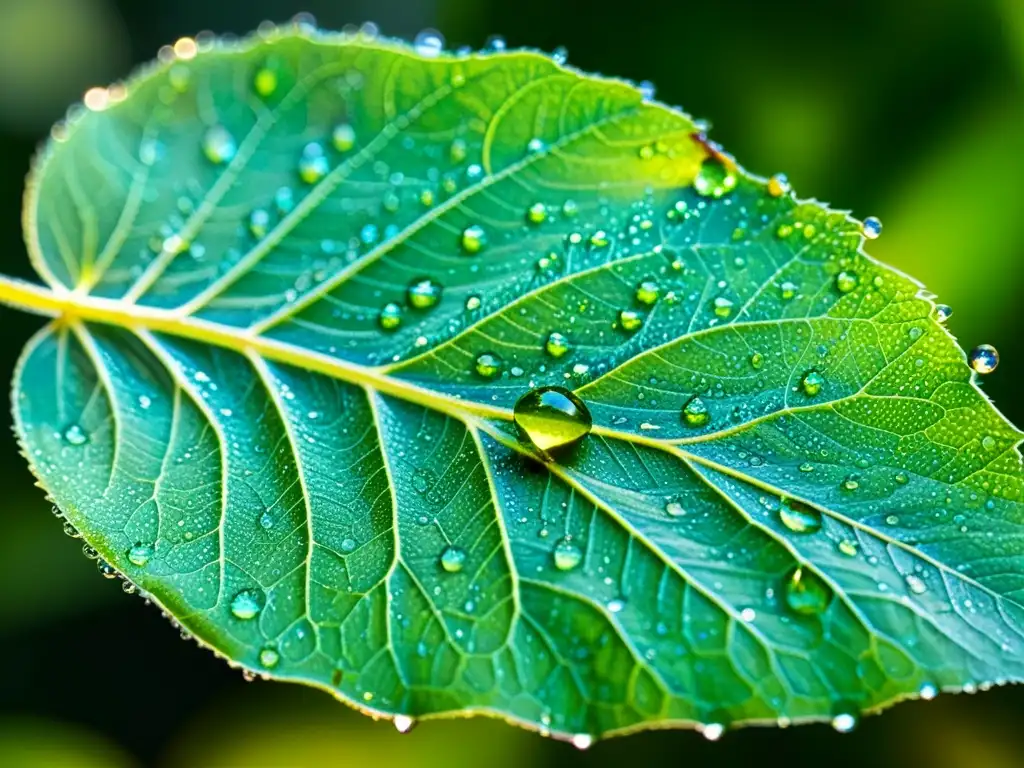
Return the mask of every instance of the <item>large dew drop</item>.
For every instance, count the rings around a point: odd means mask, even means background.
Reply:
[[[501,372],[502,364],[501,358],[492,353],[482,353],[476,358],[475,365],[475,370],[478,375],[484,378],[490,379],[495,377]]]
[[[832,597],[832,592],[829,586],[817,576],[802,567],[797,567],[790,575],[786,583],[785,596],[788,607],[795,612],[804,615],[816,615],[825,611]]]
[[[464,230],[461,236],[461,245],[464,252],[471,255],[479,253],[487,244],[487,238],[485,230],[480,225],[471,225]]]
[[[812,397],[819,394],[825,382],[824,377],[816,371],[810,371],[803,376],[801,383],[801,388],[807,396]]]
[[[555,358],[561,358],[571,350],[571,344],[564,334],[556,331],[549,334],[545,344],[545,349],[548,354]]]
[[[463,569],[467,556],[465,550],[455,546],[449,545],[442,551],[439,561],[443,570],[449,573],[458,573]]]
[[[514,421],[521,439],[544,453],[577,443],[592,430],[592,417],[586,405],[572,392],[560,387],[545,387],[530,390],[517,401],[514,408]]]
[[[693,183],[695,191],[701,196],[717,198],[725,196],[735,188],[737,183],[737,178],[733,170],[716,158],[708,158],[702,165]]]
[[[969,355],[969,362],[972,369],[980,374],[988,374],[995,370],[999,363],[999,354],[996,348],[991,345],[983,344],[972,349]]]

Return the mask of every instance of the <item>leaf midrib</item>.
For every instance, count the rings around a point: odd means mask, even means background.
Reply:
[[[0,301],[37,313],[57,317],[59,323],[92,322],[127,329],[138,335],[139,331],[161,333],[233,351],[244,356],[256,354],[265,359],[318,373],[440,412],[487,433],[500,442],[526,456],[536,458],[535,453],[487,420],[510,422],[513,415],[511,409],[474,402],[429,390],[410,382],[388,376],[385,369],[374,369],[328,356],[280,341],[255,335],[245,329],[221,325],[172,311],[97,297],[55,292],[0,275]],[[884,543],[898,548],[992,597],[1024,609],[1024,602],[995,591],[954,568],[899,540],[812,500],[799,496],[728,466],[689,452],[678,445],[595,424],[593,434],[662,450],[682,460],[710,468],[777,496],[792,498],[818,508],[833,518],[867,534]],[[716,440],[717,432],[706,437]],[[656,548],[645,540],[647,547]]]

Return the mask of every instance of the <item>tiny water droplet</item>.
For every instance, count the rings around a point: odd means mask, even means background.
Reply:
[[[145,567],[153,555],[153,547],[139,543],[130,548],[128,552],[128,558],[131,563],[139,567]]]
[[[385,330],[395,330],[400,326],[402,318],[402,308],[394,302],[390,302],[383,307],[378,317],[378,322],[381,328]]]
[[[786,583],[785,594],[787,604],[792,611],[804,615],[814,615],[822,613],[827,608],[832,596],[832,590],[822,579],[801,567],[797,567],[791,573]]]
[[[685,403],[682,409],[682,419],[685,425],[695,428],[704,426],[710,421],[710,414],[706,405],[702,399],[698,396],[694,395]]]
[[[855,712],[845,711],[839,711],[833,718],[831,722],[832,727],[839,733],[848,733],[856,728],[858,721],[858,717]]]
[[[983,344],[972,349],[969,355],[969,363],[972,369],[980,374],[988,374],[995,370],[999,363],[999,354],[997,350],[993,345]]]
[[[273,648],[265,648],[260,651],[259,657],[259,661],[262,666],[268,669],[274,668],[279,663],[280,657],[279,652]]]
[[[824,377],[816,371],[809,371],[801,378],[801,387],[803,391],[807,396],[812,397],[820,393],[825,382]]]
[[[632,332],[637,330],[643,325],[644,319],[643,313],[633,310],[625,309],[620,311],[619,316],[619,324],[622,329],[628,332]]]
[[[256,209],[250,214],[249,223],[249,228],[251,233],[255,238],[260,239],[266,237],[269,228],[270,218],[268,211],[261,209]]]
[[[763,367],[764,359],[762,354],[758,352],[751,353],[750,360],[751,366],[755,369],[760,369]]]
[[[783,499],[779,508],[779,514],[780,520],[787,529],[796,533],[808,534],[817,532],[822,527],[822,515],[817,509],[794,499]]]
[[[530,206],[527,211],[527,220],[532,223],[537,224],[543,223],[547,218],[547,207],[542,203],[538,202]]]
[[[577,567],[582,560],[583,554],[579,547],[568,538],[565,538],[556,545],[553,552],[553,560],[556,568],[561,571],[568,571]]]
[[[838,543],[837,548],[839,552],[849,557],[853,557],[857,555],[858,551],[857,544],[851,540],[843,539]]]
[[[465,550],[455,546],[450,545],[443,550],[439,560],[440,564],[444,571],[451,573],[458,573],[463,569],[467,556]]]
[[[563,204],[562,209],[563,215],[570,218],[576,216],[579,212],[579,206],[574,200],[568,199]]]
[[[77,424],[72,424],[65,429],[63,435],[64,441],[73,446],[81,446],[88,442],[88,434]]]
[[[541,451],[545,452],[574,444],[589,434],[592,426],[592,417],[586,405],[571,391],[558,387],[544,387],[531,390],[518,399],[514,407],[514,422],[521,438]]]
[[[606,232],[602,230],[598,230],[592,234],[590,238],[590,243],[593,248],[603,248],[608,246],[610,242],[609,238]]]
[[[935,318],[940,323],[944,323],[949,320],[953,313],[952,309],[949,305],[943,304],[937,304],[935,307]]]
[[[484,378],[493,378],[500,373],[502,366],[502,361],[498,356],[492,353],[482,353],[475,359],[475,370],[477,374]]]
[[[794,298],[799,290],[797,284],[787,281],[780,284],[780,293],[781,297],[784,301],[788,301]]]
[[[710,157],[703,162],[693,183],[695,191],[700,195],[707,197],[720,198],[726,195],[734,189],[737,183],[737,178],[733,170],[720,160],[714,157]]]
[[[654,84],[650,81],[646,80],[638,83],[638,90],[640,91],[641,97],[644,101],[650,101],[655,98],[656,88]]]
[[[441,285],[428,278],[422,278],[413,282],[407,289],[407,296],[409,303],[413,308],[420,309],[427,309],[436,305],[440,299],[442,294],[442,289]]]
[[[487,236],[485,231],[480,225],[471,225],[463,231],[460,242],[463,250],[468,254],[475,254],[480,252],[487,244]]]
[[[870,239],[875,239],[879,237],[882,231],[882,223],[877,217],[871,216],[864,220],[862,227],[862,232],[865,238]]]
[[[913,574],[908,574],[905,578],[906,585],[911,592],[918,595],[923,594],[927,591],[927,585],[921,577]]]
[[[329,173],[330,167],[323,146],[315,142],[311,142],[304,147],[299,163],[299,175],[303,182],[310,185],[318,183]]]
[[[260,516],[259,523],[262,528],[266,530],[272,529],[275,521],[273,515],[268,511],[264,511]]]
[[[837,290],[841,293],[848,293],[852,291],[857,287],[859,278],[855,272],[843,271],[836,276],[835,282]]]
[[[734,305],[733,301],[725,297],[716,297],[713,302],[713,310],[715,315],[721,318],[727,318],[731,315]]]
[[[353,552],[357,547],[357,543],[353,538],[347,537],[342,540],[340,547],[341,551],[346,554]]]
[[[411,717],[406,715],[396,714],[393,721],[394,726],[399,733],[404,734],[410,732],[415,725],[415,720]]]
[[[769,179],[767,187],[768,193],[773,197],[780,197],[790,191],[790,184],[788,178],[785,174],[779,173],[774,175]]]
[[[594,739],[590,734],[581,733],[579,734],[574,734],[570,739],[570,743],[576,748],[580,750],[587,750],[592,746]]]
[[[682,504],[678,502],[670,502],[665,505],[665,512],[670,517],[681,517],[686,515],[686,511]]]
[[[336,150],[340,152],[346,152],[352,149],[355,144],[356,136],[353,126],[347,123],[342,123],[334,127],[332,134],[332,142]]]
[[[421,56],[428,58],[435,58],[440,55],[444,48],[444,39],[441,33],[433,29],[424,29],[417,34],[414,40],[414,50]]]
[[[237,154],[237,144],[234,138],[223,126],[217,125],[208,129],[204,135],[202,145],[203,153],[210,162],[218,165],[230,162]]]
[[[937,686],[929,682],[923,682],[919,689],[919,694],[922,699],[927,700],[933,700],[939,693]]]
[[[718,723],[709,723],[703,725],[701,728],[702,735],[709,741],[717,741],[721,738],[725,731],[725,725]]]
[[[545,344],[545,349],[548,354],[555,358],[561,358],[571,350],[571,344],[566,336],[561,333],[556,331],[549,334]]]
[[[256,73],[254,77],[253,84],[254,89],[259,96],[266,98],[273,95],[277,89],[278,85],[278,76],[274,69],[269,67],[261,67]]]
[[[859,484],[860,476],[856,474],[852,474],[843,479],[842,485],[843,489],[849,491],[853,491],[859,489]]]
[[[658,283],[654,279],[646,278],[637,285],[635,295],[638,302],[649,306],[654,304],[658,299],[660,291]]]
[[[253,590],[243,590],[235,595],[230,606],[231,612],[235,617],[241,620],[250,620],[256,617],[262,608],[259,594]]]

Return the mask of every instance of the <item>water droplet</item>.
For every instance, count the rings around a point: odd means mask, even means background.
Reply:
[[[791,282],[787,281],[780,284],[780,292],[781,298],[785,301],[789,301],[795,297],[798,291],[798,286]]]
[[[436,305],[440,299],[442,294],[442,287],[437,283],[428,278],[423,278],[413,282],[407,289],[407,296],[409,304],[416,309],[428,309]]]
[[[592,234],[590,238],[590,243],[593,248],[600,248],[607,247],[610,242],[609,238],[606,232],[602,230],[598,230]]]
[[[279,662],[280,656],[277,650],[273,648],[265,648],[260,651],[259,658],[260,664],[265,668],[270,669],[275,667]]]
[[[383,307],[378,317],[378,322],[381,328],[385,330],[395,330],[400,326],[402,318],[402,308],[394,302],[390,302]]]
[[[552,59],[556,64],[563,65],[567,62],[568,54],[567,48],[564,46],[559,46],[552,52]]]
[[[356,140],[355,130],[351,124],[343,123],[336,126],[332,133],[332,142],[336,150],[340,152],[346,152],[352,149]]]
[[[88,442],[88,434],[77,424],[72,424],[65,429],[63,435],[64,441],[73,446],[81,446]]]
[[[637,285],[635,295],[638,302],[649,306],[654,304],[657,300],[659,296],[660,290],[658,283],[652,279],[648,278],[643,280]]]
[[[625,309],[619,312],[619,324],[622,329],[628,332],[632,332],[637,330],[643,325],[644,319],[643,313],[633,310]]]
[[[876,217],[872,216],[865,219],[862,226],[862,232],[865,238],[870,239],[875,239],[879,237],[882,231],[882,222]]]
[[[436,58],[444,50],[444,39],[441,33],[433,29],[424,29],[417,34],[414,40],[414,50],[421,56],[428,58]]]
[[[267,210],[257,209],[250,214],[249,225],[250,231],[255,238],[260,239],[266,237],[269,228],[270,220],[270,215]]]
[[[713,302],[713,310],[715,315],[721,318],[728,318],[732,312],[734,304],[733,301],[725,297],[716,297]]]
[[[686,511],[682,504],[678,502],[670,502],[665,505],[665,512],[670,517],[681,517],[686,515]]]
[[[547,211],[546,206],[542,203],[538,202],[531,205],[527,211],[527,220],[532,223],[537,224],[543,223],[547,218]]]
[[[914,594],[920,595],[925,593],[927,590],[927,586],[922,578],[914,574],[908,574],[905,578],[905,582],[909,590]]]
[[[468,311],[473,311],[479,309],[482,305],[482,299],[478,296],[473,295],[466,298],[465,309]]]
[[[807,396],[812,397],[820,393],[825,381],[824,377],[816,371],[813,370],[806,373],[801,380],[801,387],[803,391]]]
[[[894,478],[897,483],[902,485],[909,482],[909,476],[905,473],[901,472],[896,474]]]
[[[131,563],[139,567],[145,567],[154,553],[153,547],[139,543],[130,548],[128,552],[128,558]]]
[[[703,725],[701,729],[702,734],[708,741],[717,741],[721,738],[725,731],[725,725],[718,723],[709,723]]]
[[[842,486],[843,489],[849,491],[853,491],[858,489],[860,476],[856,474],[852,474],[843,479]]]
[[[779,509],[780,520],[787,529],[797,533],[808,534],[817,532],[822,527],[822,517],[820,512],[815,508],[793,499],[782,499]]]
[[[253,84],[255,90],[258,95],[264,98],[272,96],[277,89],[278,85],[278,77],[276,71],[270,67],[262,67],[255,73]]]
[[[530,154],[537,154],[545,150],[545,141],[535,137],[530,140],[527,145],[527,152]]]
[[[481,251],[487,245],[487,237],[486,233],[482,227],[478,225],[471,225],[464,230],[461,236],[461,245],[464,251],[468,254],[475,254]]]
[[[498,356],[492,353],[482,353],[475,359],[475,370],[478,375],[484,378],[493,378],[500,373],[502,366],[502,361]]]
[[[849,557],[855,557],[858,552],[857,544],[851,540],[843,539],[838,543],[837,548],[839,552]]]
[[[703,162],[693,183],[695,191],[702,196],[717,198],[723,197],[734,189],[737,183],[737,178],[733,170],[728,168],[726,164],[713,157],[707,159]]]
[[[767,187],[768,193],[773,197],[780,197],[790,191],[790,184],[788,178],[785,174],[779,173],[774,175],[769,179]]]
[[[218,125],[210,128],[205,133],[202,144],[203,153],[210,162],[218,165],[230,162],[237,154],[237,144],[234,138],[223,126]]]
[[[574,201],[569,199],[564,202],[562,209],[563,215],[570,218],[576,216],[579,211],[579,205]]]
[[[982,448],[987,451],[991,451],[995,449],[997,445],[996,439],[990,435],[986,435],[981,442]]]
[[[646,80],[638,83],[638,90],[640,91],[641,97],[644,101],[650,101],[655,98],[656,88],[654,84],[650,81]]]
[[[565,335],[559,332],[551,332],[548,337],[545,344],[545,349],[548,354],[555,358],[561,358],[571,350],[571,344]]]
[[[837,290],[841,293],[848,293],[854,290],[858,284],[858,274],[847,271],[841,271],[836,277],[835,283]]]
[[[553,552],[553,560],[556,568],[561,571],[568,571],[577,567],[582,560],[583,554],[580,548],[572,542],[569,538],[565,538],[556,545]]]
[[[858,722],[858,717],[855,712],[845,711],[841,711],[833,716],[831,723],[832,727],[839,733],[848,733],[855,729]]]
[[[293,190],[289,187],[285,186],[278,189],[275,194],[274,199],[276,209],[279,215],[285,216],[291,212],[294,208],[295,203]]]
[[[937,686],[929,682],[923,682],[919,689],[919,694],[922,699],[927,700],[933,700],[939,693]]]
[[[682,417],[683,423],[687,426],[695,428],[704,426],[710,421],[710,414],[706,405],[702,399],[698,396],[694,395],[685,403],[682,409]]]
[[[995,370],[999,362],[999,354],[994,346],[986,344],[982,344],[972,349],[969,355],[969,363],[972,369],[980,374],[988,374]]]
[[[948,321],[953,314],[953,310],[949,305],[943,304],[937,304],[935,307],[935,319],[940,323],[944,323]]]
[[[230,606],[231,612],[235,617],[241,620],[250,620],[256,617],[261,609],[260,595],[255,590],[243,590],[235,595]]]
[[[753,352],[749,359],[751,366],[755,369],[760,369],[763,367],[764,359],[762,354],[758,352]]]
[[[543,452],[565,447],[577,442],[589,434],[592,426],[592,417],[587,407],[574,393],[559,387],[544,387],[529,391],[516,402],[514,409],[514,421],[522,439]]]
[[[814,615],[822,613],[827,607],[832,597],[832,592],[829,586],[819,577],[801,567],[797,567],[790,575],[786,583],[785,594],[786,602],[790,609],[800,614],[807,615]]]
[[[273,515],[269,511],[265,511],[260,515],[259,522],[260,526],[265,530],[269,530],[273,528],[275,521]]]
[[[353,538],[347,537],[343,539],[340,546],[341,552],[347,554],[353,552],[357,547],[357,542]]]
[[[588,749],[592,746],[594,739],[590,734],[581,733],[573,735],[570,739],[570,743],[579,750],[584,750]]]
[[[607,607],[608,611],[613,614],[617,614],[623,610],[625,606],[625,601],[619,598],[615,598],[608,602]]]
[[[449,545],[442,551],[439,562],[442,568],[449,573],[458,573],[463,569],[467,556],[466,551],[458,547]]]
[[[319,182],[330,172],[329,164],[323,146],[315,142],[311,142],[304,147],[299,163],[299,175],[303,182],[311,185]]]
[[[411,717],[406,715],[396,714],[393,721],[394,726],[399,733],[404,734],[410,732],[415,725],[415,720]]]

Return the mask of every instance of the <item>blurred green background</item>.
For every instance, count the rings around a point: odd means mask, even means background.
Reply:
[[[733,0],[668,2],[571,0],[0,0],[0,271],[30,276],[20,232],[20,202],[29,160],[50,126],[87,87],[122,77],[166,43],[201,30],[243,34],[265,19],[284,21],[300,11],[312,12],[327,29],[373,19],[387,35],[409,38],[425,26],[442,30],[450,46],[481,44],[497,32],[513,47],[568,48],[570,62],[582,69],[655,82],[658,98],[714,123],[711,135],[756,173],[787,172],[798,194],[884,220],[886,233],[869,248],[873,254],[915,276],[956,310],[949,325],[966,348],[985,341],[1000,348],[1004,362],[983,386],[1013,422],[1024,425],[1020,380],[1024,367],[1019,298],[1024,281],[1024,0]],[[492,721],[428,722],[402,737],[388,724],[364,720],[323,693],[272,683],[252,683],[178,634],[155,610],[101,578],[51,514],[6,429],[0,444],[0,476],[7,490],[0,553],[0,764],[16,766],[281,766],[344,765],[458,766],[676,764],[745,765],[766,759],[788,766],[1019,766],[1024,764],[1024,686],[908,704],[864,721],[854,735],[840,736],[826,726],[736,731],[713,745],[693,732],[654,732],[598,744],[586,753]],[[18,351],[39,321],[1,310],[0,375],[9,379]]]

